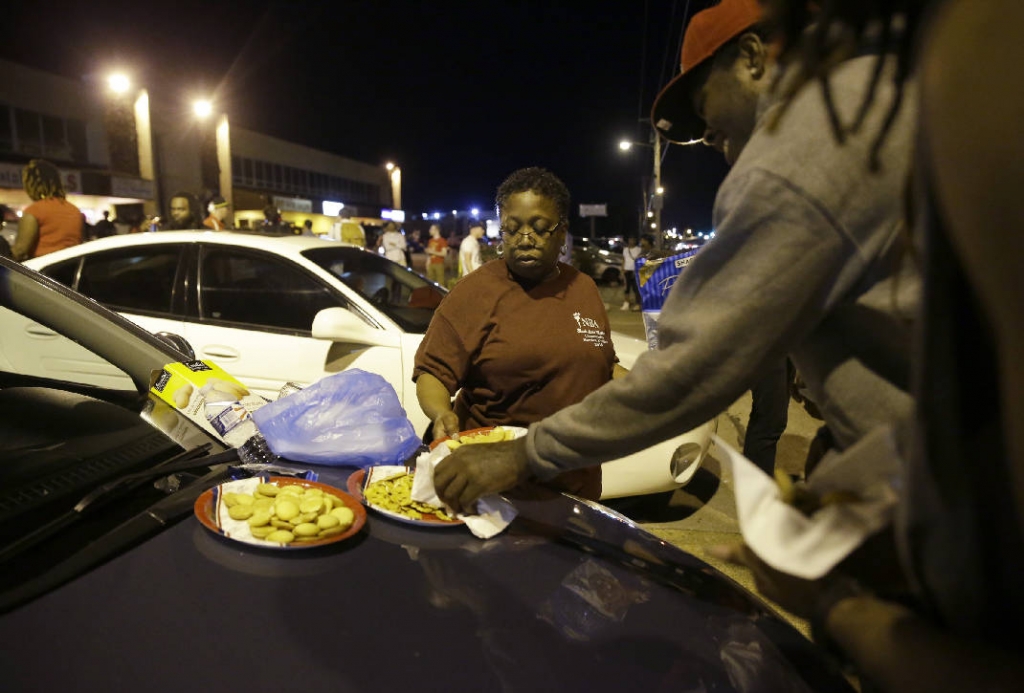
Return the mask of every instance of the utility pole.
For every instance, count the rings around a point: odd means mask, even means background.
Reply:
[[[652,207],[654,212],[655,236],[655,247],[660,250],[663,245],[663,236],[661,224],[661,215],[663,203],[663,198],[661,182],[661,138],[657,132],[654,132],[654,188],[652,202]]]

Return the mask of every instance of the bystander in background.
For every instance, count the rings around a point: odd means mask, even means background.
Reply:
[[[33,159],[22,169],[22,179],[24,190],[33,201],[22,213],[15,242],[12,248],[12,255],[15,260],[22,261],[82,243],[83,216],[79,208],[66,200],[66,195],[59,170],[52,164],[42,159]]]

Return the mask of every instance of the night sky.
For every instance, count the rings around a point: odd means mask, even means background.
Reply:
[[[546,166],[566,181],[575,203],[608,204],[610,218],[598,221],[598,235],[637,232],[644,178],[652,175],[652,150],[646,147],[622,155],[616,146],[620,138],[649,141],[648,113],[658,89],[677,71],[683,21],[712,0],[624,0],[602,3],[567,0],[489,0],[464,1],[362,0],[327,2],[78,2],[16,0],[6,11],[0,56],[74,78],[95,79],[120,66],[153,93],[167,97],[212,94],[234,124],[370,163],[397,162],[403,171],[403,205],[408,213],[492,208],[495,188],[510,171],[526,165]],[[668,148],[661,172],[667,193],[664,226],[709,228],[714,192],[727,170],[720,154],[702,146]],[[585,230],[586,224],[574,219],[574,228]]]

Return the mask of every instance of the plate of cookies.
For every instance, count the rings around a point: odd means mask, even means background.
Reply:
[[[366,510],[359,501],[347,493],[327,484],[288,477],[262,476],[228,482],[207,490],[195,501],[194,512],[201,524],[212,532],[229,539],[265,548],[278,549],[309,548],[342,541],[358,533],[366,523]]]

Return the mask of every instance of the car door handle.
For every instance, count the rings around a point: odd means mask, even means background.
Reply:
[[[203,355],[212,358],[226,361],[237,360],[240,358],[240,352],[232,348],[221,346],[216,346],[202,349]]]

